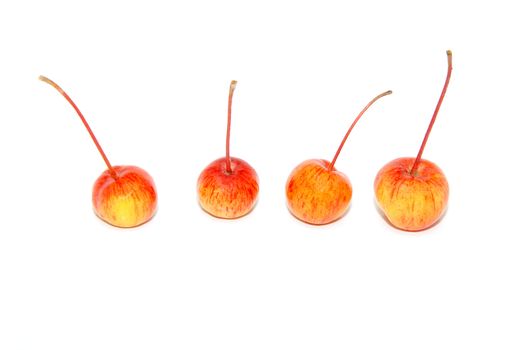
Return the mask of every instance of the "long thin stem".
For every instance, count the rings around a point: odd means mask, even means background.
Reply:
[[[114,169],[108,159],[99,143],[83,115],[77,106],[69,96],[60,86],[50,79],[46,77],[41,75],[38,79],[47,83],[55,88],[70,104],[74,108],[91,137],[103,159],[112,177],[117,178],[117,175]]]
[[[230,84],[228,103],[228,118],[227,123],[226,146],[226,171],[229,173],[233,172],[232,171],[231,167],[230,148],[230,138],[231,120],[232,104],[233,94],[237,84],[237,81],[233,80],[232,80]]]
[[[433,126],[440,108],[448,87],[452,71],[452,52],[449,50],[447,50],[448,68],[446,80],[441,94],[437,104],[435,110],[424,138],[419,150],[418,154],[410,171],[411,175],[415,175],[418,166],[421,160],[422,155],[428,139]]]
[[[380,94],[371,100],[363,109],[358,115],[355,119],[345,135],[333,159],[328,168],[329,171],[333,170],[336,161],[349,135],[352,130],[358,121],[367,110],[373,104],[379,99],[387,95],[390,95],[393,91],[389,90],[385,92]]]

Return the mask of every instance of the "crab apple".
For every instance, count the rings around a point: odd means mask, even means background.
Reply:
[[[311,159],[303,162],[293,169],[287,180],[285,189],[288,209],[294,216],[300,220],[310,224],[319,225],[327,224],[337,220],[345,214],[349,207],[352,196],[352,187],[349,179],[345,174],[335,169],[334,165],[350,133],[360,118],[373,103],[382,97],[390,94],[393,92],[389,90],[373,98],[358,115],[353,122],[344,137],[331,163],[322,159]]]
[[[233,94],[237,84],[234,79],[230,85],[228,103],[228,110],[226,144],[226,156],[218,159],[209,164],[201,173],[198,179],[197,184],[198,201],[203,210],[215,217],[227,219],[233,219],[241,217],[249,213],[254,207],[257,200],[259,188],[259,181],[256,171],[245,161],[238,158],[230,157],[230,136],[232,104]]]
[[[394,227],[407,231],[422,231],[436,224],[446,211],[449,194],[449,186],[443,171],[435,164],[422,158],[422,154],[435,121],[449,84],[452,71],[452,52],[447,50],[448,70],[444,86],[416,158],[398,158],[386,164],[378,173],[374,182],[375,195],[378,206],[386,218]]]
[[[144,170],[135,166],[112,166],[95,136],[86,120],[78,107],[69,96],[58,84],[44,76],[39,76],[40,80],[47,83],[55,88],[70,104],[75,110],[86,128],[108,168],[99,177],[94,183],[92,197],[93,207],[97,216],[106,222],[114,226],[125,228],[138,226],[145,223],[151,219],[156,212],[157,206],[157,194],[155,185],[151,176]]]

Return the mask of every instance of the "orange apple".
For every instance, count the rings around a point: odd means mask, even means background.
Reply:
[[[408,231],[419,231],[424,230],[436,224],[446,211],[449,193],[449,187],[445,176],[440,168],[435,164],[427,160],[422,159],[422,154],[448,87],[452,70],[452,54],[450,49],[447,53],[448,61],[448,68],[446,80],[430,123],[416,158],[398,158],[385,165],[378,173],[374,182],[375,195],[378,206],[390,223],[397,228]]]
[[[226,157],[219,158],[208,165],[201,173],[197,182],[197,190],[199,203],[203,210],[216,217],[227,219],[233,219],[241,217],[249,213],[255,205],[258,196],[259,186],[259,180],[256,172],[248,163],[241,159],[230,157],[230,146],[231,112],[233,95],[237,82],[233,80],[230,85],[228,104],[227,135],[226,138]]]
[[[71,105],[75,110],[86,128],[108,168],[96,181],[93,187],[92,201],[94,210],[97,216],[106,222],[114,226],[126,228],[140,225],[148,221],[154,216],[157,206],[157,195],[155,185],[151,176],[144,170],[135,166],[112,166],[95,136],[86,120],[77,106],[68,95],[59,85],[44,76],[40,76],[39,79],[53,86]]]
[[[285,189],[288,208],[293,215],[300,220],[310,224],[318,225],[327,224],[339,219],[345,214],[349,207],[352,196],[352,187],[349,179],[345,174],[336,170],[334,166],[343,146],[352,130],[357,122],[370,106],[381,97],[391,94],[393,91],[387,91],[377,96],[368,103],[355,119],[345,135],[331,163],[322,159],[311,159],[303,162],[294,169],[288,178]]]

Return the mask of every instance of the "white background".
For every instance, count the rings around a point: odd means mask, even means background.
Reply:
[[[217,1],[167,2],[53,1],[4,1],[0,6],[0,349],[157,349],[287,349],[525,349],[525,242],[523,227],[523,84],[524,80],[523,17],[517,2],[401,1],[298,1]],[[387,161],[402,156],[415,156],[446,77],[446,49],[454,52],[454,70],[448,92],[424,156],[442,167],[452,187],[448,213],[439,225],[420,234],[407,234],[388,226],[375,209],[372,184],[376,173]],[[138,165],[154,176],[160,197],[158,214],[148,224],[132,230],[115,229],[97,219],[91,209],[91,186],[105,166],[74,111],[56,91],[36,79],[41,73],[57,81],[78,103],[113,163]],[[336,165],[352,179],[354,195],[349,213],[337,223],[322,227],[309,226],[294,219],[285,208],[284,185],[291,168],[307,158],[331,158],[355,115],[374,96],[391,88],[395,93],[377,102],[354,129]],[[211,218],[197,205],[195,183],[204,166],[224,153],[228,85],[231,78],[239,81],[233,105],[232,155],[248,160],[260,176],[260,199],[253,213],[239,220],[227,221]]]

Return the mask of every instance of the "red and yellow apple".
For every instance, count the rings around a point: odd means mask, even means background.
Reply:
[[[288,208],[293,215],[300,220],[310,224],[319,225],[327,224],[337,220],[343,216],[348,210],[352,196],[352,187],[349,179],[345,174],[336,170],[334,166],[343,146],[356,123],[371,105],[381,97],[391,94],[391,90],[377,96],[367,104],[355,119],[345,135],[331,163],[322,159],[311,159],[303,162],[296,167],[288,177],[285,190]]]
[[[408,231],[418,231],[432,226],[440,219],[446,208],[448,200],[449,190],[448,183],[441,169],[435,164],[427,160],[422,159],[418,165],[414,176],[410,173],[414,162],[414,157],[397,158],[385,165],[376,176],[374,186],[377,202],[386,217],[393,226]]]
[[[226,171],[226,158],[219,158],[206,167],[205,171],[202,172],[198,180],[198,196],[201,207],[207,212],[215,217],[232,219],[244,216],[252,210],[256,202],[259,188],[258,177],[254,169],[246,162],[241,159],[231,157],[231,172]]]
[[[113,166],[116,176],[112,176],[107,169],[96,181],[93,187],[92,201],[94,210],[98,217],[107,222],[115,226],[122,227],[132,227],[140,225],[150,220],[156,211],[157,203],[157,195],[155,186],[152,177],[144,170],[135,166]]]
[[[448,68],[446,80],[432,118],[416,158],[398,158],[386,164],[378,173],[374,182],[374,187],[377,204],[384,215],[393,226],[402,230],[411,231],[419,231],[424,230],[436,224],[446,211],[449,194],[449,187],[445,176],[441,169],[435,164],[422,158],[423,151],[445,95],[450,80],[452,69],[452,52],[447,50]]]
[[[112,166],[95,136],[83,115],[77,106],[65,91],[57,84],[53,81],[41,75],[39,79],[53,86],[70,104],[75,110],[86,128],[103,159],[108,169],[102,173],[96,181],[93,187],[92,200],[94,210],[97,216],[106,222],[114,226],[126,228],[138,226],[150,220],[155,214],[157,207],[157,194],[154,182],[151,176],[144,170],[135,166]]]
[[[208,165],[201,173],[197,182],[197,191],[199,203],[203,210],[215,217],[227,219],[233,219],[241,217],[249,213],[255,205],[258,196],[259,186],[259,181],[256,171],[245,161],[241,159],[230,157],[230,146],[231,112],[233,95],[237,82],[231,81],[228,102],[228,112],[226,146],[226,157],[219,158]]]

